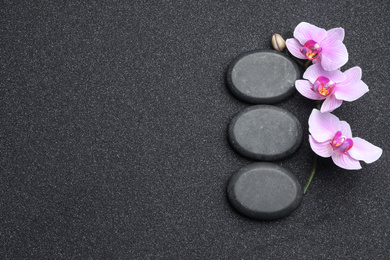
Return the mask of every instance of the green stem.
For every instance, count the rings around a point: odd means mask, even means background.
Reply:
[[[304,65],[304,70],[306,70],[310,64],[312,62],[309,60],[308,59]]]
[[[309,187],[314,177],[316,171],[317,161],[317,154],[314,153],[313,156],[312,164],[312,168],[310,174],[310,175],[304,187],[304,189],[303,193],[306,194]],[[321,108],[321,106],[323,102],[323,100],[317,100],[316,103],[316,107],[319,111]]]
[[[316,171],[317,161],[317,155],[315,154],[314,153],[312,163],[312,167],[309,178],[308,179],[304,187],[304,189],[303,194],[306,194],[309,187],[312,181]]]
[[[287,51],[286,53],[287,55],[288,56],[294,60],[299,66],[304,67],[305,66],[304,63],[292,55]]]
[[[315,101],[316,107],[318,110],[321,110],[322,102],[323,104],[324,100],[317,100]]]

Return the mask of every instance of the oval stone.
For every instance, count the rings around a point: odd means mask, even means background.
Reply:
[[[296,151],[300,145],[302,140],[302,128],[300,123],[294,115],[283,109],[275,106],[267,105],[257,105],[246,108],[235,116],[232,120],[229,126],[228,135],[229,141],[233,148],[240,154],[251,159],[266,161],[278,160],[288,157]]]
[[[233,174],[228,183],[227,192],[228,198],[234,208],[242,214],[248,217],[261,220],[273,220],[285,217],[292,213],[299,205],[303,195],[302,189],[296,177],[288,170],[276,164],[267,162],[253,163],[242,168]]]
[[[227,84],[231,92],[238,98],[246,102],[258,104],[270,104],[282,101],[295,92],[295,81],[300,78],[300,70],[298,66],[292,59],[278,51],[270,50],[253,50],[239,55],[231,64],[228,69],[227,76]]]

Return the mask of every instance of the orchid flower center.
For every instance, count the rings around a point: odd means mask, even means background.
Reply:
[[[322,49],[318,43],[313,40],[310,40],[305,43],[303,48],[301,51],[302,54],[305,55],[307,59],[312,60],[317,59],[320,53],[321,53]]]
[[[331,95],[336,84],[328,78],[326,77],[321,76],[317,78],[317,79],[314,83],[312,89],[315,92],[324,97]]]
[[[334,151],[336,151],[340,153],[347,153],[347,151],[351,149],[353,145],[353,140],[342,135],[341,131],[337,131],[333,139],[330,143]]]

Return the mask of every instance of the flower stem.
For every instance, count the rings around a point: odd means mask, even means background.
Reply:
[[[288,56],[294,60],[299,66],[303,67],[305,66],[303,62],[292,55],[287,51],[286,54]]]
[[[304,69],[306,70],[310,64],[312,62],[309,60],[308,59],[304,65]]]
[[[319,110],[321,110],[321,105],[322,107],[323,100],[317,100],[315,101],[316,105],[316,108]]]
[[[304,189],[303,194],[306,194],[309,187],[312,181],[316,171],[317,161],[317,155],[315,154],[314,153],[312,163],[312,167],[309,178],[308,179],[304,187]]]

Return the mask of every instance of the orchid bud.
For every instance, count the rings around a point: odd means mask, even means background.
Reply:
[[[278,51],[283,51],[286,46],[286,42],[285,41],[281,35],[276,33],[272,36],[272,40],[271,40],[273,48]]]

